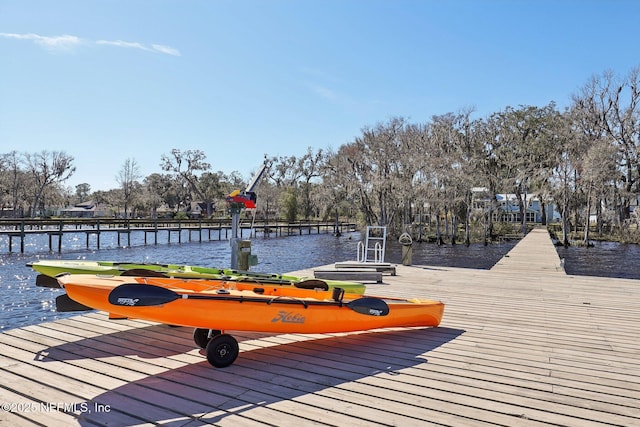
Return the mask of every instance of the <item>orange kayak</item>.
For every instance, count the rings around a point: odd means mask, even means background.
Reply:
[[[394,327],[438,327],[443,315],[444,303],[435,300],[393,298],[342,293],[340,289],[330,291],[277,286],[269,287],[218,280],[199,280],[172,278],[109,276],[69,274],[57,278],[71,299],[89,307],[125,317],[154,321],[162,323],[216,331],[215,335],[224,330],[234,330],[281,333],[329,333],[358,331]],[[206,343],[208,359],[210,354]]]
[[[444,304],[438,301],[419,299],[394,299],[353,294],[343,294],[341,301],[334,301],[332,291],[274,287],[257,287],[253,285],[212,280],[84,275],[67,275],[57,278],[71,299],[92,308],[128,317],[155,321],[168,324],[194,327],[265,332],[292,333],[321,333],[346,332],[391,327],[437,326],[443,316]],[[178,299],[151,305],[138,305],[125,298],[137,299],[143,294],[145,287],[166,289],[178,295]],[[387,315],[364,315],[348,308],[345,304],[364,298],[383,301],[390,309]],[[137,288],[129,287],[128,294],[121,294],[122,302],[114,304],[108,300],[113,289],[126,284],[135,284]]]

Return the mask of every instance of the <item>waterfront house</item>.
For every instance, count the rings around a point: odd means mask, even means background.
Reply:
[[[78,203],[72,207],[60,209],[59,215],[63,217],[76,218],[102,218],[111,216],[109,210],[106,206],[96,203],[92,201],[87,201],[86,202]]]
[[[207,207],[207,202],[200,202],[192,201],[187,209],[187,212],[190,218],[204,218],[208,216]],[[210,210],[212,214],[216,211],[216,206],[215,202],[210,202]]]
[[[517,196],[512,193],[502,193],[493,195],[494,201],[493,221],[512,222],[517,223],[521,221],[521,214]],[[538,194],[529,193],[522,196],[525,202],[526,214],[526,221],[532,223],[541,223],[543,206]],[[488,189],[484,187],[473,187],[472,192],[473,208],[483,210],[490,209],[491,196]],[[548,202],[544,207],[546,210],[546,216],[548,222],[559,220],[560,215],[555,209],[555,204]]]

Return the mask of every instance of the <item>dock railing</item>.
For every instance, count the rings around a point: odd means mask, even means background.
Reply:
[[[14,241],[19,241],[20,252],[24,253],[27,240],[31,236],[48,235],[49,251],[63,252],[63,236],[72,233],[85,233],[86,247],[89,248],[94,239],[96,250],[101,248],[100,236],[104,233],[117,233],[117,244],[121,247],[123,235],[126,239],[126,245],[131,246],[131,233],[136,232],[144,233],[144,245],[149,243],[148,235],[153,235],[153,244],[159,244],[159,233],[166,233],[168,243],[172,243],[172,234],[177,236],[177,242],[181,244],[183,232],[188,232],[188,240],[193,241],[192,233],[195,233],[198,241],[209,240],[227,240],[231,235],[231,220],[227,218],[203,219],[133,219],[99,218],[92,219],[78,218],[64,219],[0,219],[0,251],[14,252]],[[242,219],[239,226],[241,237],[256,237],[260,234],[267,236],[275,236],[329,233],[337,231],[351,230],[356,224],[349,222],[321,221],[315,220],[288,222]]]

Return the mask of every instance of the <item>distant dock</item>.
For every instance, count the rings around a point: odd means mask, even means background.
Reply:
[[[443,321],[439,328],[407,328],[361,333],[320,335],[233,333],[240,342],[241,353],[234,365],[221,369],[212,368],[193,344],[190,328],[175,328],[137,320],[111,321],[105,313],[95,312],[48,323],[3,331],[0,335],[0,401],[5,405],[0,413],[0,425],[21,426],[44,425],[87,426],[103,425],[242,426],[419,426],[426,425],[471,426],[640,426],[640,280],[565,275],[547,231],[537,228],[528,234],[491,271],[433,266],[397,266],[396,276],[385,275],[383,284],[367,285],[368,293],[392,296],[412,296],[439,299],[446,303]],[[313,277],[313,269],[293,273]]]
[[[26,244],[29,239],[39,236],[48,236],[48,251],[64,252],[63,236],[73,234],[84,234],[87,249],[101,249],[101,236],[108,233],[116,234],[118,248],[124,245],[130,246],[132,233],[141,233],[144,244],[158,244],[160,239],[167,243],[189,241],[198,241],[225,240],[231,237],[231,219],[203,219],[187,220],[159,219],[145,220],[99,219],[17,220],[0,219],[0,250],[11,253],[16,251],[15,246],[19,247],[19,252],[24,254]],[[240,224],[239,229],[240,238],[257,236],[258,234],[279,236],[299,234],[326,233],[337,231],[342,232],[354,228],[355,223],[314,221],[300,221],[293,223],[243,220]]]

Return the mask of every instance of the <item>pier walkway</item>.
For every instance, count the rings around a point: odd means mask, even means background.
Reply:
[[[515,270],[522,272],[531,272],[537,275],[549,273],[553,274],[557,273],[564,274],[564,269],[561,261],[547,231],[542,228],[536,228],[526,236],[526,239],[520,242],[506,255],[492,267],[493,271],[511,272]]]
[[[366,285],[370,294],[439,298],[447,304],[440,328],[407,328],[361,333],[320,335],[236,333],[242,353],[234,364],[224,369],[213,369],[192,342],[191,330],[134,320],[110,321],[101,311],[0,333],[0,426],[48,425],[115,426],[141,425],[196,426],[210,424],[222,426],[410,426],[435,425],[464,426],[640,426],[640,281],[565,275],[546,230],[536,228],[491,270],[398,265],[396,276],[385,276],[383,284]],[[295,273],[313,276],[312,269]]]

